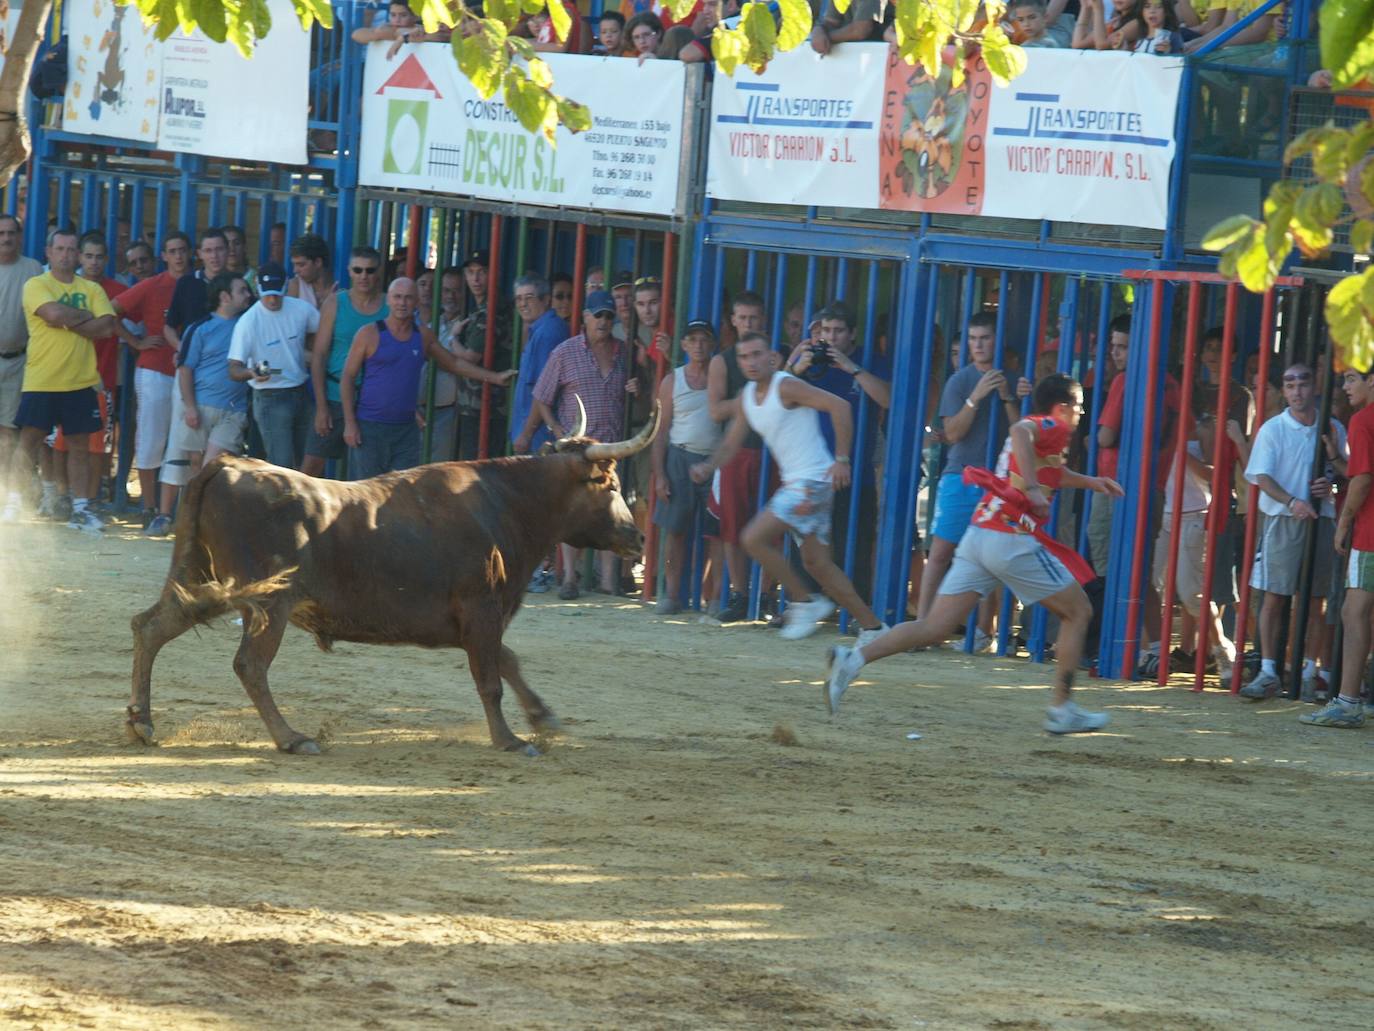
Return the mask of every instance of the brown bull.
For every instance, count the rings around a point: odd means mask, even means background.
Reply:
[[[127,724],[132,739],[152,742],[150,691],[152,666],[161,647],[194,626],[236,609],[243,615],[244,633],[232,665],[280,750],[316,755],[318,745],[286,724],[270,693],[266,674],[290,622],[311,633],[325,651],[336,641],[464,648],[495,746],[537,755],[537,750],[512,732],[501,711],[502,679],[510,685],[535,730],[557,727],[553,713],[523,680],[517,658],[501,641],[539,561],[560,542],[636,556],[643,541],[620,494],[614,461],[646,448],[659,424],[657,406],[649,423],[633,440],[600,444],[575,434],[554,444],[552,455],[434,464],[358,482],[321,480],[255,460],[224,456],[208,464],[187,486],[178,516],[171,570],[158,603],[133,618],[134,664]]]

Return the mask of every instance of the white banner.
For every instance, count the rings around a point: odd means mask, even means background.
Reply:
[[[558,92],[592,109],[593,129],[575,135],[559,127],[556,148],[522,127],[497,94],[484,102],[460,71],[448,44],[429,43],[404,46],[390,61],[385,55],[390,44],[376,43],[369,47],[365,76],[359,177],[361,184],[430,191],[536,204],[663,214],[677,212],[685,71],[680,61],[647,61],[642,66],[631,59],[545,54]]]
[[[1182,64],[1178,59],[1126,53],[1035,49],[1028,51],[1028,70],[1005,89],[994,86],[981,60],[970,61],[964,82],[955,89],[948,67],[934,78],[900,60],[886,44],[843,44],[822,60],[805,46],[776,59],[761,77],[739,70],[733,79],[718,75],[714,87],[707,190],[711,197],[755,202],[858,207],[1164,228],[1167,220],[1167,190]]]
[[[112,0],[67,0],[65,7],[68,41],[68,77],[64,99],[63,130],[152,143],[157,141],[161,87],[161,45],[155,39],[153,27],[144,25],[136,7],[115,5]]]
[[[269,0],[272,17],[272,30],[255,45],[251,60],[243,58],[232,45],[214,43],[198,32],[186,36],[177,31],[163,43],[162,75],[163,99],[158,145],[164,150],[287,164],[307,163],[307,124],[309,104],[309,34],[301,27],[288,0]]]
[[[67,0],[69,68],[62,127],[65,131],[155,143],[162,150],[293,164],[305,164],[308,109],[309,34],[301,28],[289,0],[268,0],[273,28],[256,46],[251,60],[242,58],[230,43],[215,44],[198,32],[187,36],[177,32],[164,42],[156,41],[153,28],[144,26],[136,7],[115,5],[111,0]]]

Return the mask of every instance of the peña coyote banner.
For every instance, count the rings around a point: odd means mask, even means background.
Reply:
[[[1006,88],[995,87],[981,60],[970,61],[964,81],[956,89],[948,66],[934,76],[901,60],[887,44],[843,44],[823,58],[804,46],[776,58],[760,77],[740,69],[733,78],[718,76],[714,88],[707,190],[711,197],[760,203],[858,207],[1164,228],[1182,61],[1145,54],[1037,49],[1028,52],[1028,70]]]

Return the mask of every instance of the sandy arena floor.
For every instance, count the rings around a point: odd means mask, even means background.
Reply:
[[[654,615],[630,602],[535,600],[507,638],[567,730],[535,761],[492,751],[462,653],[340,645],[330,657],[293,629],[273,670],[276,696],[295,726],[328,742],[318,759],[277,754],[229,667],[238,632],[225,624],[171,644],[155,667],[153,697],[161,748],[124,745],[121,724],[132,657],[128,618],[157,596],[171,545],[115,533],[94,541],[58,527],[25,525],[0,533],[0,1025],[42,1028],[476,1027],[527,1028],[1367,1028],[1374,1025],[1369,843],[1374,837],[1374,733],[1301,728],[1295,703],[1248,707],[1220,694],[1089,682],[1083,700],[1113,712],[1109,734],[1056,740],[1040,732],[1046,667],[943,653],[904,657],[867,672],[835,723],[822,710],[816,683],[828,632],[794,645],[759,627],[722,628]]]

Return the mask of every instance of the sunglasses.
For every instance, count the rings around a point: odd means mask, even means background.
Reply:
[[[644,286],[658,286],[662,284],[658,277],[650,276],[645,276],[635,280],[633,284],[634,289]]]
[[[367,267],[351,266],[350,272],[357,275],[375,275],[378,271],[378,267],[374,266]]]

